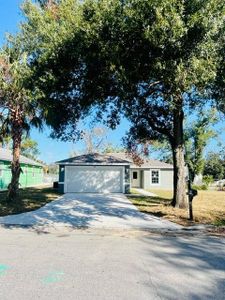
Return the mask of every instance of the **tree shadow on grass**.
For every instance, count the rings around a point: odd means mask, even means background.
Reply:
[[[19,214],[21,213],[33,211],[42,207],[59,197],[60,195],[57,190],[54,189],[49,187],[44,188],[36,187],[30,187],[32,188],[28,188],[20,189],[19,194],[19,198],[14,202],[9,202],[6,200],[7,192],[5,191],[0,193],[0,216],[5,216]]]
[[[152,196],[143,196],[139,197],[141,196],[132,195],[132,197],[130,197],[130,199],[135,201],[136,203],[137,201],[141,203],[142,201],[142,203],[146,202],[148,204],[161,204],[170,205],[171,201],[170,199],[163,198]]]
[[[159,211],[157,212],[150,212],[146,210],[147,211],[143,210],[142,211],[143,213],[150,214],[157,217],[161,218],[165,216],[166,216],[166,214]]]

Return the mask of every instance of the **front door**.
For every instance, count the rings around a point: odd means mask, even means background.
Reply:
[[[136,171],[132,171],[132,187],[135,187],[140,188],[141,179],[140,178],[140,171],[138,170],[134,170]]]

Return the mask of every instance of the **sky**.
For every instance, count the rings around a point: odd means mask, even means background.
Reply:
[[[68,157],[72,151],[81,151],[84,147],[83,143],[79,142],[75,144],[70,143],[62,142],[49,138],[50,131],[46,128],[42,133],[36,130],[31,130],[31,138],[37,141],[39,146],[40,154],[39,158],[47,163],[51,163]],[[23,1],[19,0],[0,0],[0,46],[4,43],[5,39],[5,32],[16,33],[19,27],[19,24],[23,17],[20,10],[20,6]],[[119,127],[115,131],[107,130],[106,134],[107,136],[107,142],[117,146],[121,145],[121,140],[128,128],[127,121],[123,120]],[[85,127],[88,127],[88,119],[85,125]]]
[[[70,143],[62,142],[49,138],[50,131],[46,128],[42,133],[36,130],[31,130],[31,138],[37,141],[39,146],[40,154],[39,158],[47,163],[52,163],[58,160],[64,159],[68,157],[72,151],[81,151],[84,147],[82,141],[75,144]],[[19,28],[19,24],[23,17],[21,12],[20,7],[22,0],[0,0],[0,46],[4,43],[5,39],[5,32],[16,33]],[[111,143],[118,146],[121,145],[121,140],[125,133],[129,129],[128,122],[124,119],[115,131],[109,130],[107,132],[107,142]],[[215,150],[217,148],[218,140],[224,143],[225,139],[225,123],[220,122],[216,128],[219,133],[219,138],[211,141],[207,148],[207,151]],[[85,126],[88,127],[88,119]]]

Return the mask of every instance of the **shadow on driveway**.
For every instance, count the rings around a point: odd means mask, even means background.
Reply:
[[[24,213],[17,215],[13,215],[0,218],[0,224],[7,225],[37,226],[48,225],[53,225],[70,226],[80,228],[84,227],[101,228],[119,228],[126,229],[133,228],[137,229],[148,228],[178,229],[180,226],[159,218],[145,214],[139,212],[135,206],[122,194],[66,194],[58,199],[35,211]]]

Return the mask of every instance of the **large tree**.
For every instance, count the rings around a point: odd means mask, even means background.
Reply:
[[[90,108],[88,104],[85,106],[80,100],[83,95],[82,88],[84,77],[84,64],[81,56],[85,42],[84,30],[82,29],[81,4],[79,0],[66,0],[58,1],[50,0],[36,1],[37,4],[30,0],[26,0],[23,5],[24,14],[26,21],[21,24],[21,31],[17,36],[19,43],[23,44],[23,49],[29,53],[29,64],[32,69],[33,74],[32,81],[30,81],[30,88],[35,87],[38,94],[43,96],[38,99],[46,124],[51,126],[52,130],[51,137],[75,141],[81,137],[81,133],[77,126],[79,121],[89,113]]]
[[[21,154],[32,159],[37,159],[37,157],[40,153],[38,148],[38,144],[37,141],[34,140],[27,136],[23,136],[22,138],[21,145]],[[7,149],[10,150],[13,148],[11,136],[9,135],[10,136],[3,136],[2,146]],[[10,134],[10,132],[8,133]]]
[[[136,148],[136,144],[149,142],[152,137],[166,137],[172,147],[174,167],[174,206],[183,207],[187,205],[185,185],[185,162],[184,158],[185,146],[183,125],[185,110],[189,108],[194,109],[208,98],[207,88],[210,83],[214,81],[218,59],[217,52],[217,41],[220,27],[222,23],[221,18],[224,13],[224,5],[217,1],[207,1],[199,3],[199,1],[115,1],[98,1],[96,13],[88,16],[88,21],[94,29],[94,40],[91,45],[92,49],[97,46],[97,50],[94,58],[91,52],[87,59],[88,63],[93,58],[93,65],[89,66],[93,73],[97,66],[94,80],[94,86],[102,86],[100,93],[93,93],[97,99],[106,94],[110,103],[114,105],[110,120],[114,126],[119,107],[131,122],[132,126],[128,136],[128,144],[131,150]],[[86,10],[90,13],[92,9],[89,0]],[[99,82],[102,78],[106,81],[105,85]],[[87,91],[91,90],[87,85]],[[89,94],[90,99],[93,94]]]
[[[26,53],[21,52],[19,48],[15,47],[11,44],[9,44],[1,50],[0,55],[0,121],[1,125],[0,136],[2,140],[6,137],[10,136],[12,140],[12,152],[13,156],[11,170],[12,176],[8,191],[8,200],[12,202],[18,200],[19,180],[21,170],[20,163],[21,143],[23,134],[28,132],[31,126],[41,127],[41,120],[38,116],[39,112],[31,90],[27,88],[26,89],[30,74],[30,70],[28,66],[28,61]]]
[[[100,119],[106,116],[107,124],[114,129],[120,121],[121,114],[128,118],[131,124],[131,129],[128,134],[128,142],[131,150],[135,149],[139,143],[147,143],[151,138],[164,136],[170,143],[173,151],[174,173],[174,198],[173,205],[179,207],[186,207],[184,144],[184,136],[183,123],[186,108],[194,108],[199,105],[209,97],[208,86],[214,81],[219,57],[217,50],[219,34],[224,21],[224,3],[218,0],[197,1],[165,0],[161,1],[151,0],[112,0],[106,1],[102,0],[94,1],[88,0],[83,3],[73,0],[64,0],[60,1],[44,1],[40,7],[34,5],[30,2],[26,2],[24,8],[27,20],[23,27],[23,35],[25,40],[29,41],[28,48],[32,50],[31,61],[37,81],[37,85],[54,108],[60,107],[64,114],[59,113],[51,123],[56,137],[68,138],[68,132],[77,133],[76,123],[78,119],[88,113],[92,107]]]
[[[205,164],[204,175],[211,175],[214,179],[215,180],[220,180],[225,178],[225,161],[224,148],[222,153],[222,151],[219,153],[211,152],[207,155]]]
[[[202,184],[203,175],[205,164],[205,151],[208,144],[211,139],[217,137],[218,134],[214,126],[218,121],[218,113],[216,109],[211,109],[207,108],[209,109],[204,109],[194,114],[188,116],[185,120],[184,136],[185,138],[185,160],[188,167],[191,180],[196,185]],[[157,158],[169,163],[172,163],[172,153],[171,146],[166,139],[162,140],[153,141],[150,147],[150,151],[157,155]]]
[[[33,159],[37,159],[40,152],[38,148],[38,142],[28,137],[24,139],[23,138],[21,145],[21,154],[25,155],[25,156],[30,158]]]
[[[84,150],[83,152],[87,154],[94,153],[100,153],[104,150],[106,142],[107,137],[106,132],[107,132],[106,128],[98,126],[88,129],[84,130],[82,134],[82,140],[84,144]]]
[[[217,136],[217,132],[215,130],[213,126],[218,121],[215,109],[207,111],[203,109],[199,114],[196,120],[192,120],[191,124],[187,126],[185,131],[186,157],[187,165],[188,163],[191,178],[196,185],[202,185],[203,174],[205,166],[205,149],[209,141]]]

